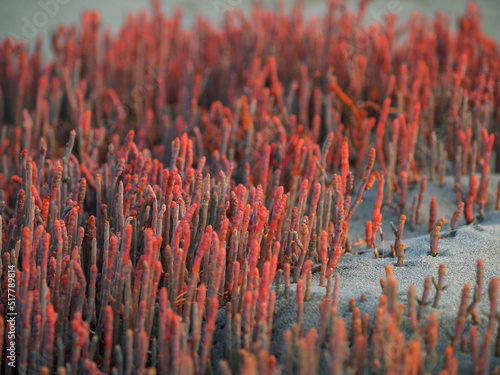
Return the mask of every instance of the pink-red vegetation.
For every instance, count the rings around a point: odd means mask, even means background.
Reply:
[[[216,370],[226,374],[315,373],[324,362],[332,373],[355,372],[418,374],[433,370],[438,342],[438,316],[424,313],[430,300],[431,278],[426,279],[423,296],[418,304],[415,288],[409,288],[407,308],[398,301],[398,284],[389,265],[381,282],[383,293],[373,320],[352,305],[352,328],[338,313],[338,266],[343,254],[354,246],[348,227],[366,192],[377,183],[377,198],[371,219],[366,223],[365,242],[378,258],[377,234],[382,235],[383,209],[389,207],[401,216],[392,255],[402,267],[405,253],[402,237],[407,213],[413,227],[419,226],[427,179],[444,183],[447,162],[455,167],[458,207],[450,226],[455,230],[463,212],[469,224],[486,208],[491,159],[500,120],[500,57],[497,42],[482,33],[476,7],[470,3],[455,32],[440,12],[433,22],[417,13],[399,29],[394,14],[382,25],[365,28],[363,19],[368,1],[362,0],[358,12],[351,12],[337,1],[329,1],[325,15],[306,20],[299,5],[288,13],[253,7],[250,17],[238,11],[228,14],[220,28],[199,17],[191,29],[183,29],[180,10],[170,17],[160,11],[159,1],[152,1],[153,13],[130,14],[117,35],[101,27],[98,12],[86,12],[79,26],[60,26],[51,39],[53,56],[49,63],[42,63],[40,38],[31,53],[28,46],[10,38],[0,43],[0,228],[1,316],[7,314],[7,267],[16,267],[16,310],[21,312],[16,329],[19,373],[140,373],[205,374]],[[469,330],[474,367],[478,374],[489,371],[489,350],[496,326],[498,279],[491,279],[488,294],[492,305],[481,350],[476,329]],[[278,359],[270,352],[276,298],[294,298],[297,302],[297,321],[284,336],[286,357]],[[464,286],[454,334],[440,364],[443,374],[458,373],[458,352],[469,315],[474,317],[477,296],[469,306],[470,287]],[[327,288],[318,330],[304,331],[305,302],[309,299],[313,272]],[[213,344],[219,311],[225,311],[225,352],[223,362],[214,363]],[[428,222],[434,256],[443,219],[437,223],[437,202],[433,197]],[[445,273],[444,265],[439,272],[433,307],[438,307]],[[407,192],[420,181],[420,193],[408,213]],[[459,176],[471,175],[468,196],[462,192]],[[0,317],[0,337],[12,324]],[[413,335],[406,338],[402,325],[408,321]],[[479,264],[477,289],[484,288]]]

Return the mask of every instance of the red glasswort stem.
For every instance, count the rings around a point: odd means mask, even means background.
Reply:
[[[467,224],[468,224],[472,223],[474,219],[473,212],[473,205],[475,201],[477,194],[477,178],[474,174],[471,179],[471,182],[468,195],[465,202],[465,217]]]
[[[496,206],[496,210],[500,210],[500,182],[499,180],[497,191]]]
[[[429,223],[428,230],[429,234],[433,229],[437,219],[437,202],[435,197],[434,197],[431,199],[430,206]]]
[[[362,201],[362,196],[365,190],[372,170],[375,162],[376,150],[372,148],[369,154],[367,163],[364,175],[361,183],[358,190],[355,201],[344,220],[349,221],[359,205]]]
[[[450,223],[450,229],[452,230],[456,229],[462,217],[464,209],[464,202],[459,202],[457,210],[453,213],[452,219]]]
[[[421,208],[423,204],[424,196],[427,184],[427,176],[423,175],[421,179],[419,192],[417,204],[416,219],[416,224],[419,224],[420,220],[421,212]]]
[[[385,132],[385,125],[387,118],[391,102],[391,98],[386,98],[383,104],[377,126],[376,133],[376,144],[377,150],[379,157],[379,162],[382,169],[383,174],[387,176],[387,170],[385,162],[385,155],[383,147],[383,139]]]
[[[405,245],[401,242],[400,241],[396,249],[396,254],[398,259],[397,262],[397,266],[400,267],[404,266],[404,265]]]
[[[493,134],[488,135],[487,130],[483,128],[481,131],[481,135],[483,140],[484,146],[483,164],[482,167],[481,178],[478,191],[477,196],[478,203],[480,207],[484,206],[486,202],[487,185],[490,167],[490,160],[491,154],[495,139],[495,135]]]
[[[440,220],[436,222],[433,230],[431,233],[431,251],[430,251],[432,256],[436,256],[437,255],[439,239],[440,239],[440,231],[445,222],[444,218],[441,218]]]
[[[395,243],[394,242],[394,247],[397,251],[399,248],[399,244],[401,243],[401,239],[403,232],[406,220],[406,216],[405,215],[401,215],[399,221],[397,229]]]

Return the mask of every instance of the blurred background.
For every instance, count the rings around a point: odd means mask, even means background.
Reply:
[[[78,21],[82,10],[96,9],[101,11],[101,20],[115,32],[124,18],[129,12],[141,9],[150,9],[150,0],[4,0],[0,0],[0,40],[10,35],[15,37],[33,41],[39,33],[44,34],[47,42],[47,37],[60,23],[73,23]],[[366,23],[375,22],[384,17],[387,11],[397,13],[400,21],[408,18],[413,11],[419,11],[433,16],[437,8],[454,17],[464,12],[468,0],[376,0],[370,4],[366,16]],[[248,10],[254,0],[160,0],[164,11],[171,12],[176,5],[182,7],[184,14],[184,24],[188,27],[195,15],[202,15],[216,22],[221,22],[225,11],[237,8]],[[483,15],[483,29],[488,34],[500,40],[500,0],[475,0]],[[325,0],[304,0],[306,11],[308,15],[316,14],[320,16],[325,8]],[[265,7],[273,7],[276,0],[260,0]],[[348,0],[349,7],[356,8],[359,0]],[[288,8],[297,0],[281,0]],[[45,43],[45,53],[48,52],[48,43]]]

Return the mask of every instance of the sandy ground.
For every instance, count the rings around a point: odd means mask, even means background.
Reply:
[[[436,351],[442,355],[449,341],[449,332],[454,332],[461,293],[464,283],[471,286],[470,302],[476,279],[476,265],[479,258],[484,259],[485,269],[485,291],[483,300],[478,309],[482,322],[479,328],[481,332],[487,326],[487,318],[485,314],[489,307],[487,288],[491,277],[500,277],[500,211],[493,211],[492,206],[495,201],[493,191],[490,191],[490,205],[483,218],[467,226],[463,218],[457,230],[439,242],[438,257],[429,256],[430,244],[430,237],[427,230],[429,203],[434,195],[438,200],[438,217],[444,216],[446,223],[443,227],[442,235],[447,234],[451,216],[456,208],[456,197],[451,177],[447,177],[445,187],[439,187],[436,182],[428,182],[421,223],[413,232],[406,226],[402,239],[406,246],[405,267],[396,267],[396,258],[388,257],[375,259],[372,251],[363,246],[356,247],[351,254],[347,253],[343,255],[335,273],[340,275],[339,305],[339,316],[345,319],[350,328],[351,313],[349,309],[349,299],[354,298],[362,314],[369,313],[372,322],[382,292],[379,280],[385,276],[385,266],[393,265],[394,274],[399,284],[399,301],[406,304],[408,288],[412,285],[416,286],[418,299],[422,294],[424,281],[427,276],[434,276],[437,280],[439,265],[444,263],[447,271],[444,284],[450,287],[443,292],[438,310],[428,306],[425,315],[437,312],[439,317],[439,345]],[[271,349],[271,353],[277,356],[279,363],[284,354],[284,345],[283,334],[297,321],[296,284],[292,284],[289,298],[285,298],[282,285],[281,292],[276,301]],[[305,332],[314,327],[318,330],[320,319],[319,304],[325,298],[326,288],[319,286],[319,274],[314,274],[311,290],[311,299],[305,303],[304,320]],[[367,195],[353,218],[353,223],[350,227],[350,236],[353,240],[358,232],[362,236],[365,221],[371,218],[376,190],[376,186]],[[387,249],[395,240],[389,225],[391,219],[397,225],[398,216],[389,208],[385,208],[383,223]],[[459,354],[460,366],[459,374],[472,372],[471,354]],[[216,337],[215,348],[216,359],[222,357],[224,350],[224,331],[219,330]],[[219,327],[224,325],[225,315],[221,309],[218,322]],[[500,358],[492,358],[491,364],[492,368],[500,365]],[[464,335],[469,339],[468,331],[472,323],[469,316]],[[500,176],[493,176],[490,186],[497,186]],[[409,193],[409,202],[418,191],[415,186]],[[464,178],[462,184],[464,190],[468,191],[468,178]],[[430,300],[434,300],[435,290],[432,286]],[[366,294],[366,301],[361,303],[360,296]],[[409,326],[406,324],[408,338],[410,335]],[[435,370],[443,368],[438,365]]]

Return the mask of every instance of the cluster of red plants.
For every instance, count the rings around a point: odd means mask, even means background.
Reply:
[[[314,373],[324,361],[333,373],[375,371],[416,374],[432,370],[438,337],[438,315],[424,313],[432,281],[428,278],[419,310],[414,288],[409,290],[408,309],[398,302],[397,282],[388,267],[379,308],[372,322],[353,305],[352,331],[337,313],[334,277],[339,258],[355,245],[349,234],[349,223],[363,199],[363,193],[377,184],[378,194],[372,218],[366,224],[365,243],[378,256],[398,256],[398,265],[403,265],[404,245],[401,240],[407,214],[413,228],[419,224],[427,179],[443,182],[449,164],[456,177],[457,209],[450,226],[456,228],[463,213],[468,224],[483,213],[488,202],[489,166],[500,116],[500,54],[497,42],[482,33],[477,7],[470,3],[455,32],[446,16],[438,13],[433,21],[417,13],[400,28],[392,14],[383,25],[364,27],[367,0],[361,0],[358,12],[350,12],[342,2],[331,0],[323,17],[306,20],[300,5],[288,13],[254,7],[248,16],[240,12],[228,13],[221,28],[199,17],[190,29],[182,29],[182,12],[170,17],[160,11],[159,1],[152,1],[152,15],[143,12],[129,16],[116,36],[100,26],[99,12],[84,13],[80,26],[60,26],[51,39],[53,55],[48,65],[41,62],[41,38],[30,53],[29,46],[8,38],[0,44],[0,180],[1,316],[7,313],[9,265],[15,267],[16,288],[18,369],[12,370],[4,359],[5,373],[147,373],[197,374],[212,373]],[[287,356],[278,360],[270,351],[275,298],[298,298],[297,324],[285,335]],[[488,371],[491,340],[496,324],[498,279],[490,281],[491,310],[487,333],[480,349],[476,330],[470,330],[472,356],[477,373]],[[463,339],[464,322],[477,311],[468,307],[469,289],[465,286],[455,334],[444,356],[442,375],[458,373],[457,351]],[[304,305],[315,273],[328,292],[321,306],[320,330],[303,330]],[[385,208],[402,215],[392,253],[380,254],[376,244]],[[214,364],[213,344],[219,309],[226,309],[226,360]],[[436,255],[441,225],[433,199],[428,227],[433,236],[431,252]],[[408,187],[420,183],[420,193],[411,206],[406,201]],[[0,317],[0,347],[12,323]],[[444,268],[436,285],[435,308],[443,291]],[[464,192],[459,181],[470,173],[470,191]],[[413,336],[406,337],[400,326],[408,319]],[[296,283],[296,296],[290,296],[291,283]]]

